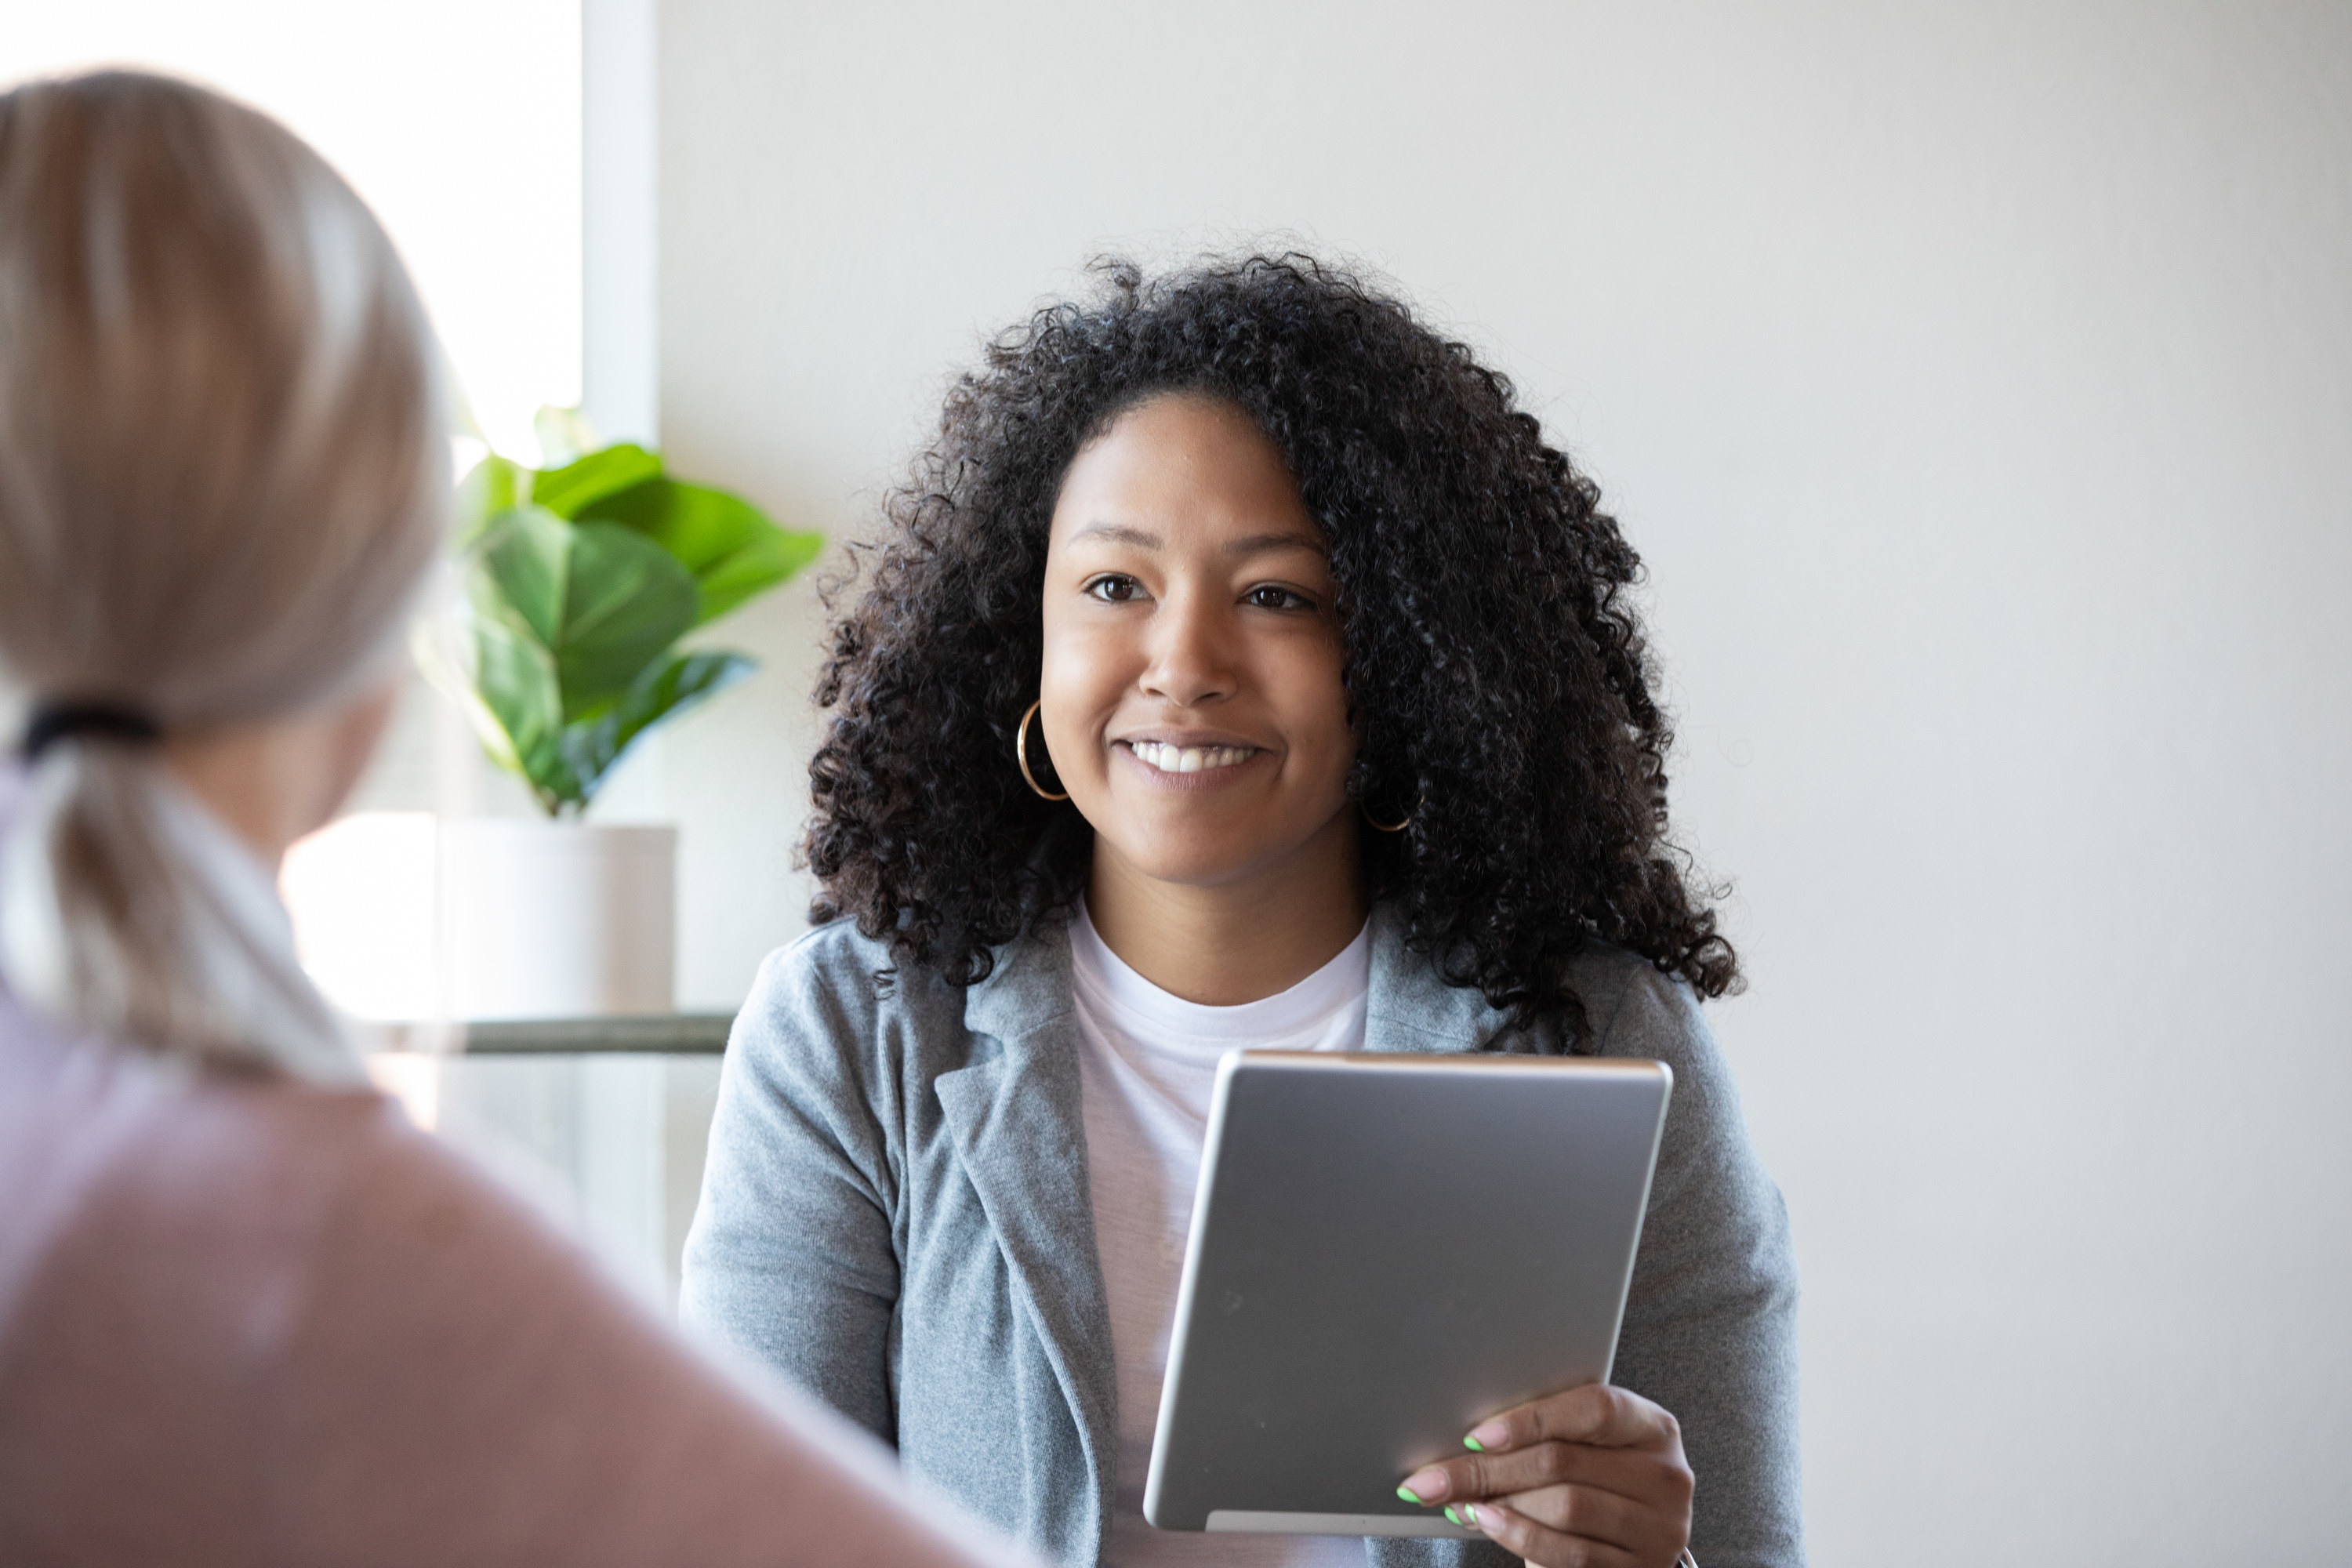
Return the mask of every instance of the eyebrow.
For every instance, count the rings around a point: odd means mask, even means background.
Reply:
[[[1222,553],[1230,559],[1239,560],[1285,551],[1307,551],[1328,558],[1328,548],[1319,540],[1292,530],[1244,536],[1224,545]],[[1072,542],[1097,539],[1139,549],[1156,551],[1165,546],[1163,539],[1153,532],[1129,525],[1104,521],[1089,524],[1072,536]]]

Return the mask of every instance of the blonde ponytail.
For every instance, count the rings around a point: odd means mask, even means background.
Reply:
[[[348,186],[298,139],[267,118],[191,85],[133,73],[107,73],[26,86],[0,97],[0,668],[50,710],[84,703],[119,721],[68,723],[35,739],[0,847],[0,983],[63,1024],[184,1059],[328,1074],[345,1069],[331,1014],[294,964],[267,883],[170,780],[144,726],[167,733],[288,715],[346,693],[390,648],[445,528],[448,457],[433,347],[420,306],[383,233]]]

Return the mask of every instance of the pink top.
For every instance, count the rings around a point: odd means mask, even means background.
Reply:
[[[944,1506],[913,1499],[872,1439],[806,1401],[738,1385],[603,1279],[589,1258],[371,1092],[283,1081],[179,1081],[136,1052],[61,1039],[0,990],[0,1563],[471,1564],[1011,1563],[1019,1559]]]

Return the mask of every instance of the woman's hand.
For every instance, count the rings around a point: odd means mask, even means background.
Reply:
[[[1520,1405],[1477,1426],[1464,1441],[1474,1453],[1423,1468],[1406,1479],[1399,1494],[1428,1506],[1444,1504],[1448,1518],[1478,1530],[1540,1568],[1670,1568],[1688,1542],[1694,1482],[1674,1416],[1654,1403],[1621,1389],[1595,1384]]]

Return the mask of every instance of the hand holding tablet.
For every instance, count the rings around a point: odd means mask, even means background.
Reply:
[[[1422,1468],[1399,1486],[1400,1495],[1427,1506],[1443,1506],[1446,1518],[1475,1528],[1533,1564],[1641,1564],[1674,1563],[1689,1538],[1694,1482],[1673,1415],[1633,1393],[1595,1383],[1518,1405],[1475,1427],[1463,1441],[1471,1453]]]

